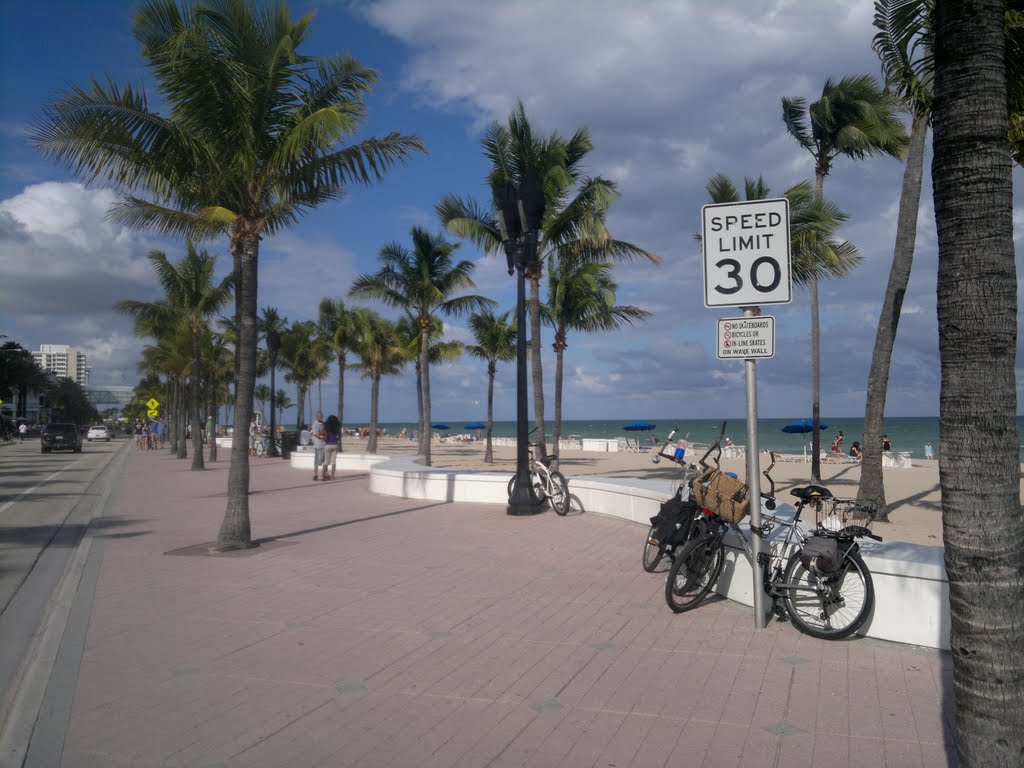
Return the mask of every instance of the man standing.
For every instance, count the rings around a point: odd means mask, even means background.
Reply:
[[[313,481],[320,480],[318,473],[320,468],[323,464],[325,451],[325,427],[321,410],[315,413],[315,421],[310,425],[310,430],[314,452],[314,470]]]

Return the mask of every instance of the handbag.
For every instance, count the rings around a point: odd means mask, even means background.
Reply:
[[[691,486],[691,496],[706,509],[717,515],[727,522],[737,523],[749,513],[750,501],[749,486],[716,468],[709,468],[699,477],[693,480]]]

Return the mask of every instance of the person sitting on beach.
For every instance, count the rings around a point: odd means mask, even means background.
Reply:
[[[892,448],[890,440],[887,434],[883,434],[881,441],[882,452],[891,452]]]
[[[863,457],[862,452],[860,445],[858,441],[854,441],[850,449],[849,454],[852,457],[860,461]]]

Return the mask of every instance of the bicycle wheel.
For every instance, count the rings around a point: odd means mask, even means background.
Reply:
[[[547,497],[540,477],[537,472],[531,470],[530,477],[533,488],[534,494],[538,502],[541,502]],[[507,486],[507,495],[511,500],[515,487],[515,483],[517,475],[513,475],[510,479]]]
[[[855,633],[869,617],[874,602],[874,588],[870,572],[859,553],[851,551],[844,557],[841,568],[836,573],[819,575],[804,568],[799,551],[791,556],[786,568],[782,586],[785,606],[791,622],[798,630],[818,639],[840,639]]]
[[[566,478],[559,471],[551,471],[549,477],[551,490],[550,499],[552,506],[558,515],[563,516],[567,515],[570,507],[571,500]]]
[[[655,538],[656,527],[652,524],[646,538],[642,560],[643,568],[648,573],[654,572],[664,556],[664,551]]]
[[[667,579],[665,592],[667,605],[677,614],[696,607],[708,593],[719,576],[724,560],[724,545],[720,537],[714,534],[708,534],[687,543],[674,560]]]

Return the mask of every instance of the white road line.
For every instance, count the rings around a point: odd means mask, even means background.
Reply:
[[[12,506],[23,499],[26,496],[30,494],[55,478],[63,472],[75,466],[80,462],[84,461],[84,457],[75,461],[61,469],[53,473],[41,481],[31,488],[22,493],[14,499],[0,506],[0,514],[4,513]]]

